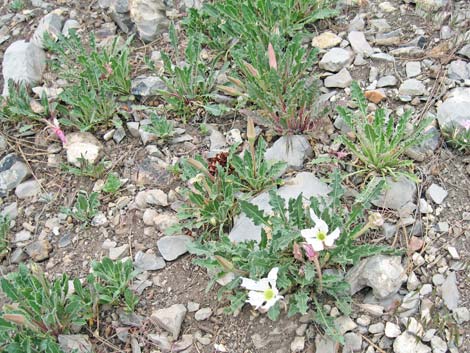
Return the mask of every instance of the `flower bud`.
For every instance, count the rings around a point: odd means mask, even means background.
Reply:
[[[370,214],[368,218],[368,221],[370,225],[376,227],[380,227],[384,224],[384,220],[381,214],[377,212],[374,212]]]

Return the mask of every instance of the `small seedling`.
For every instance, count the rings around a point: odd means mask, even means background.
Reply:
[[[72,209],[66,208],[62,208],[62,212],[73,217],[77,221],[81,222],[85,226],[89,224],[89,223],[98,212],[100,204],[99,195],[96,191],[89,194],[84,191],[80,191],[77,196],[77,199]]]
[[[76,167],[71,165],[63,164],[61,166],[62,170],[70,174],[81,177],[89,177],[94,179],[98,179],[105,173],[106,169],[104,161],[100,161],[95,165],[91,163],[86,159],[81,156],[78,160],[80,164],[80,167]]]
[[[165,142],[169,140],[175,133],[173,123],[167,120],[166,118],[158,116],[153,112],[150,116],[151,124],[144,126],[144,130],[157,136],[158,140]]]
[[[9,8],[10,10],[14,12],[18,12],[23,10],[25,8],[25,4],[23,0],[14,0],[10,3]]]
[[[107,193],[113,194],[115,193],[121,188],[122,184],[121,180],[119,178],[116,174],[112,173],[107,176],[107,177],[102,190]]]
[[[453,147],[463,152],[470,152],[470,120],[466,120],[461,123],[460,126],[456,126],[449,128],[443,129],[443,133],[445,137],[448,144]]]

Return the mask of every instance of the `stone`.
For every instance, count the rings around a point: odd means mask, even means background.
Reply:
[[[390,177],[386,177],[387,186],[385,190],[381,193],[377,199],[372,200],[372,204],[378,207],[386,208],[396,210],[401,210],[404,206],[413,202],[415,197],[416,191],[416,184],[405,177],[401,176],[396,180]]]
[[[167,334],[148,334],[147,337],[150,341],[158,347],[161,351],[166,352],[171,352],[173,347],[172,343],[169,338]]]
[[[11,221],[12,220],[16,219],[18,215],[18,211],[17,202],[13,202],[5,206],[0,213],[0,215],[4,217],[8,217]]]
[[[203,308],[198,310],[195,314],[195,320],[198,321],[202,321],[206,320],[210,318],[212,314],[212,309],[208,307],[207,308]]]
[[[348,35],[348,39],[351,45],[351,46],[355,52],[364,56],[364,57],[368,57],[369,56],[373,53],[373,49],[367,41],[363,32],[357,31],[351,31]]]
[[[89,163],[93,164],[97,163],[100,158],[102,154],[103,147],[101,143],[95,136],[90,133],[86,132],[77,132],[66,135],[67,141],[64,146],[66,150],[67,156],[67,161],[77,167],[81,167],[81,157]]]
[[[8,144],[6,138],[1,135],[0,136],[0,155],[7,151],[8,147]]]
[[[53,40],[57,40],[61,34],[64,22],[64,18],[57,13],[51,12],[42,18],[39,23],[31,38],[30,42],[40,48],[44,49],[45,45],[44,39],[44,35],[47,33]]]
[[[165,14],[166,6],[162,0],[129,0],[130,17],[135,24],[140,37],[145,42],[150,42],[156,39],[158,35],[159,35],[168,29],[169,21]]]
[[[157,229],[161,232],[166,234],[167,229],[179,223],[179,220],[177,216],[173,214],[167,213],[161,213],[163,214],[158,214],[154,219],[154,224]]]
[[[210,131],[210,137],[209,135],[210,143],[210,151],[214,153],[218,153],[225,150],[226,145],[227,147],[227,142],[224,135],[216,129],[212,128]]]
[[[421,66],[420,62],[416,61],[414,62],[407,62],[406,65],[406,74],[408,78],[412,78],[417,76],[421,74]]]
[[[80,25],[79,22],[73,19],[68,19],[64,24],[62,30],[62,35],[64,35],[64,37],[69,37],[72,32],[77,30],[80,29]]]
[[[409,291],[413,291],[417,289],[421,283],[420,281],[414,272],[411,272],[407,280],[407,288]]]
[[[470,65],[465,62],[466,61],[461,60],[457,60],[451,62],[448,67],[448,75],[449,79],[461,81],[468,79],[470,79]]]
[[[166,264],[163,258],[158,256],[152,252],[149,251],[147,252],[138,251],[135,255],[134,264],[135,269],[141,271],[153,271],[163,269],[166,265]]]
[[[372,29],[379,32],[380,33],[386,32],[391,30],[391,26],[388,23],[386,19],[381,18],[379,19],[371,19],[369,22]]]
[[[399,90],[399,94],[402,96],[418,96],[425,95],[427,92],[425,87],[423,83],[420,81],[416,79],[409,79],[407,80],[406,80],[400,85]]]
[[[376,334],[383,333],[384,329],[384,324],[381,322],[374,324],[369,326],[369,332],[373,334]]]
[[[30,256],[32,260],[36,262],[40,262],[45,260],[49,258],[49,255],[52,249],[51,245],[47,239],[42,239],[34,242],[25,247],[25,249],[26,253]]]
[[[347,332],[354,330],[357,326],[357,324],[348,316],[339,316],[341,317],[337,317],[334,321],[337,329],[340,334],[342,335]]]
[[[138,76],[131,81],[131,93],[136,96],[143,97],[148,97],[160,95],[162,91],[166,91],[167,89],[166,85],[163,80],[159,77],[155,76]]]
[[[384,91],[385,90],[379,89],[375,90],[370,90],[365,92],[365,95],[366,99],[373,103],[377,104],[381,102],[382,100],[386,98],[386,95]]]
[[[425,199],[420,199],[419,202],[419,209],[422,214],[426,214],[433,213],[433,209]]]
[[[23,83],[32,86],[41,81],[42,75],[46,66],[46,57],[43,50],[32,43],[27,43],[24,39],[13,43],[5,50],[2,65],[2,72],[4,81],[3,96],[8,96],[8,82],[11,80],[16,83]]]
[[[177,352],[190,353],[193,351],[189,348],[193,343],[193,336],[190,334],[183,334],[181,340],[175,343],[173,343],[171,351]]]
[[[325,78],[324,83],[325,87],[332,88],[344,88],[349,87],[352,82],[352,78],[349,72],[346,68],[343,68],[337,73],[329,76]]]
[[[127,13],[129,10],[129,0],[112,0],[110,6],[115,12],[120,13]]]
[[[452,246],[448,246],[447,249],[450,255],[453,260],[459,260],[460,258],[460,257],[456,248]]]
[[[295,177],[286,181],[284,185],[278,189],[277,193],[286,200],[293,198],[297,198],[301,193],[306,200],[312,197],[326,197],[330,191],[330,188],[324,183],[315,177],[314,174],[306,172],[300,172]],[[247,216],[242,213],[235,218],[234,225],[228,237],[234,242],[239,242],[247,240],[252,240],[259,241],[261,238],[261,227],[254,224]],[[249,200],[249,202],[256,205],[262,210],[267,211],[271,210],[271,206],[269,204],[269,194],[265,192]]]
[[[165,236],[161,238],[157,241],[157,246],[159,251],[163,257],[167,261],[172,261],[176,259],[188,251],[187,246],[192,240],[191,236],[181,235],[172,235],[170,236]]]
[[[437,204],[442,204],[445,199],[448,195],[448,193],[445,189],[438,185],[434,183],[427,189],[426,194],[426,196],[430,199]]]
[[[364,30],[365,26],[365,22],[363,18],[358,14],[357,14],[351,21],[348,28],[349,31],[360,31]]]
[[[338,351],[339,345],[338,343],[332,340],[332,339],[325,335],[316,335],[315,340],[316,353],[335,353]]]
[[[149,205],[160,206],[164,206],[162,207],[168,206],[168,197],[166,193],[159,189],[151,189],[149,190],[141,191],[136,195],[135,202],[138,208],[145,209]]]
[[[398,81],[396,77],[392,75],[388,75],[383,77],[382,77],[378,80],[377,85],[378,88],[391,87],[393,87],[397,85]]]
[[[3,197],[7,195],[7,193],[15,188],[24,180],[32,174],[28,166],[18,157],[14,154],[9,154],[0,160],[0,197]]]
[[[393,344],[394,353],[431,353],[431,348],[426,345],[422,343],[413,335],[406,331],[396,338]]]
[[[347,50],[340,48],[332,48],[324,55],[319,63],[319,67],[322,69],[333,72],[337,72],[351,64],[353,60],[353,56],[351,52]]]
[[[370,56],[371,59],[376,61],[387,62],[391,63],[395,62],[395,58],[391,55],[384,53],[377,53],[375,54],[370,55]]]
[[[119,127],[114,130],[112,138],[115,141],[117,145],[118,144],[126,137],[126,133],[124,128],[123,127]]]
[[[178,338],[184,318],[187,312],[186,307],[182,304],[175,304],[171,306],[163,309],[156,310],[152,313],[151,318],[154,321],[163,329],[171,333],[174,339]]]
[[[440,134],[439,130],[435,127],[431,125],[431,126],[427,127],[423,132],[426,137],[424,140],[417,145],[411,147],[404,152],[409,157],[417,161],[421,162],[433,156],[434,152],[439,145],[440,141]]]
[[[448,348],[446,342],[438,336],[434,336],[431,340],[432,353],[446,353]]]
[[[398,337],[401,333],[400,327],[396,324],[391,322],[387,322],[385,326],[385,336],[389,338],[394,338]]]
[[[109,223],[109,222],[105,214],[101,212],[98,212],[93,218],[91,222],[91,225],[94,227],[106,227]]]
[[[226,142],[231,146],[235,144],[242,143],[243,141],[242,136],[241,138],[241,133],[239,129],[235,128],[228,131],[226,135]]]
[[[307,137],[302,135],[288,135],[280,137],[278,140],[277,139],[271,147],[267,149],[264,156],[267,161],[281,161],[287,163],[288,166],[294,168],[302,168],[304,160],[312,157],[313,151],[311,146]]]
[[[441,287],[442,297],[447,308],[451,310],[458,308],[459,296],[460,298],[459,292],[456,281],[456,277],[455,272],[450,272]]]
[[[456,321],[458,324],[462,324],[467,322],[470,321],[470,312],[468,308],[464,307],[459,307],[453,310],[453,316]]]
[[[376,255],[362,260],[347,272],[345,279],[349,283],[351,296],[366,287],[371,287],[373,291],[374,296],[379,299],[384,299],[398,292],[402,284],[406,279],[406,273],[401,263],[401,256],[396,256]]]
[[[457,127],[462,125],[466,120],[470,120],[470,87],[460,87],[450,91],[447,96],[447,99],[438,107],[437,114],[437,118],[441,129],[447,129]]]
[[[400,44],[403,33],[401,29],[398,29],[393,31],[385,33],[378,33],[375,38],[375,44],[377,45],[388,46],[392,46]]]
[[[114,261],[117,260],[119,260],[126,256],[129,246],[128,244],[125,244],[119,247],[114,247],[109,249],[109,258]]]
[[[15,234],[15,237],[13,241],[15,243],[25,242],[31,239],[31,232],[24,229]]]
[[[466,57],[469,59],[470,59],[470,44],[468,44],[464,45],[459,51],[458,54]]]
[[[431,284],[424,284],[421,288],[419,292],[422,297],[426,296],[432,293],[433,289]]]
[[[296,336],[290,345],[291,352],[295,353],[298,352],[303,352],[305,347],[305,338],[304,336],[300,337],[301,336]]]
[[[313,47],[315,47],[321,49],[328,49],[336,46],[340,44],[342,40],[340,37],[335,34],[331,32],[325,32],[320,35],[313,38],[311,43]]]
[[[88,336],[84,335],[59,335],[58,340],[60,348],[66,353],[93,353],[93,348]]]
[[[349,332],[344,335],[344,339],[345,343],[343,348],[343,352],[361,352],[362,344],[362,338],[359,334],[351,332]]]
[[[147,209],[145,210],[143,216],[143,221],[145,225],[149,226],[153,226],[154,224],[154,220],[155,218],[158,214],[156,210],[147,208],[149,209]]]

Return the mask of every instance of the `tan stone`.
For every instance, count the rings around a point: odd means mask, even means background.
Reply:
[[[335,34],[331,32],[325,32],[320,35],[313,38],[312,41],[312,46],[321,49],[326,49],[334,47],[340,44],[342,40],[340,37]]]

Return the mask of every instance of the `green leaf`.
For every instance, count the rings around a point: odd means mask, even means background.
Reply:
[[[280,312],[280,305],[278,300],[272,307],[268,310],[267,315],[270,320],[275,321],[279,318]]]
[[[269,218],[265,216],[264,215],[263,211],[262,211],[255,205],[248,202],[242,200],[240,203],[241,210],[246,216],[252,220],[255,225],[267,225],[269,220]]]

